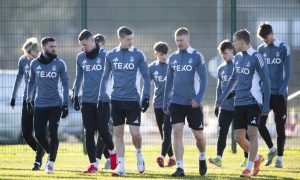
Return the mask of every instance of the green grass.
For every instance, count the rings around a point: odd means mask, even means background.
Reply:
[[[53,178],[62,179],[112,179],[110,170],[100,170],[98,175],[83,175],[82,172],[88,165],[88,158],[82,152],[82,146],[79,144],[76,145],[64,144],[60,146],[55,165],[55,174],[49,175],[42,171],[34,172],[30,170],[34,158],[34,154],[28,146],[24,145],[0,145],[0,179],[55,179]],[[146,169],[144,174],[137,173],[135,154],[135,149],[131,146],[126,146],[125,164],[127,175],[126,179],[166,179],[170,178],[170,174],[174,172],[175,167],[167,168],[159,168],[155,161],[160,149],[158,145],[145,145],[143,148],[143,154],[145,159]],[[274,168],[274,161],[271,167],[262,167],[257,179],[300,179],[300,148],[296,149],[286,149],[284,159],[284,168],[282,169]],[[208,170],[207,175],[202,179],[238,179],[242,170],[240,164],[243,159],[243,154],[239,148],[238,154],[233,154],[229,151],[229,147],[224,153],[222,168],[218,168],[208,163]],[[186,176],[185,179],[199,179],[198,168],[198,153],[194,146],[189,145],[185,147],[184,162]],[[215,157],[215,146],[207,146],[207,157]],[[260,149],[259,152],[266,156],[267,153],[267,149]],[[104,161],[102,161],[99,167],[102,167]],[[44,161],[47,159],[44,156]]]

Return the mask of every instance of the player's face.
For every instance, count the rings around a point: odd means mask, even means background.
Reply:
[[[44,52],[47,52],[54,55],[58,55],[56,53],[56,48],[57,46],[55,41],[51,41],[53,42],[48,42],[43,48]]]
[[[177,46],[179,50],[184,50],[188,48],[189,46],[189,36],[187,35],[182,35],[178,36],[175,36],[175,41]]]
[[[262,38],[262,41],[268,45],[272,43],[273,43],[274,37],[273,33],[272,33],[268,35],[264,38]]]
[[[124,37],[120,37],[119,40],[120,44],[122,48],[127,48],[127,49],[131,47],[133,43],[133,33],[132,35],[128,35]]]
[[[99,42],[98,45],[100,47],[105,47],[105,46],[104,42]]]
[[[241,52],[243,48],[241,47],[243,47],[243,43],[242,40],[238,39],[235,35],[233,38],[233,45],[236,51]]]
[[[229,61],[233,59],[233,50],[231,49],[225,49],[225,51],[221,54],[223,58],[225,61]]]
[[[33,58],[37,58],[40,52],[39,50],[32,50],[31,49],[30,54]]]
[[[168,55],[160,52],[156,52],[155,50],[155,54],[154,52],[156,58],[160,61],[158,62],[166,62],[167,56]]]
[[[95,42],[93,37],[91,37],[87,39],[84,39],[78,43],[81,45],[82,50],[86,52],[90,52],[94,49],[95,45]]]

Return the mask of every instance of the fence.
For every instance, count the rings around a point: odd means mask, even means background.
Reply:
[[[300,2],[296,0],[283,1],[277,0],[254,0],[250,1],[240,0],[191,0],[187,1],[177,0],[114,0],[110,1],[88,0],[54,0],[50,1],[28,0],[21,1],[15,0],[2,0],[0,7],[0,68],[1,87],[0,128],[1,143],[10,143],[19,142],[21,138],[20,122],[22,89],[18,92],[17,107],[13,110],[8,106],[16,73],[18,59],[22,54],[21,47],[26,38],[34,36],[40,39],[45,36],[50,36],[55,38],[58,44],[58,54],[67,63],[70,85],[73,85],[75,74],[75,56],[81,49],[76,38],[83,28],[88,28],[94,33],[100,33],[105,35],[107,39],[107,48],[110,49],[118,45],[116,31],[119,26],[125,25],[133,29],[135,34],[134,45],[145,52],[149,64],[154,59],[152,50],[153,44],[157,41],[165,41],[169,43],[171,51],[176,51],[173,32],[179,27],[184,26],[188,27],[191,33],[191,45],[196,49],[200,50],[204,55],[209,74],[207,87],[203,101],[206,126],[207,144],[216,144],[218,124],[212,110],[214,105],[216,82],[216,68],[222,61],[217,51],[217,46],[220,41],[226,38],[230,39],[233,32],[241,28],[247,28],[251,33],[252,46],[256,48],[260,42],[256,36],[256,29],[261,22],[266,21],[271,23],[278,38],[290,45],[292,56],[292,74],[289,84],[289,94],[300,90],[299,72],[300,66],[299,62],[300,52]],[[300,127],[300,100],[298,96],[288,102],[288,117],[286,126],[287,140],[287,146],[299,147]],[[67,143],[77,143],[81,142],[82,127],[81,114],[75,111],[70,106],[70,114],[68,118],[62,121],[59,130],[59,138]],[[147,112],[143,114],[141,130],[145,143],[159,143],[160,139],[151,106]],[[275,126],[271,114],[268,124],[272,137],[276,138]],[[190,132],[185,128],[185,143],[194,143]],[[128,135],[127,141],[131,140]]]

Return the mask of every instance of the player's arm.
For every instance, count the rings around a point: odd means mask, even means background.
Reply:
[[[149,69],[147,63],[147,61],[145,56],[141,51],[142,57],[142,59],[140,63],[139,64],[139,68],[142,75],[144,81],[143,88],[143,95],[142,100],[147,99],[149,100],[150,96],[150,80]]]
[[[28,83],[27,92],[27,100],[25,101],[30,102],[32,101],[32,100],[34,89],[36,76],[32,65],[34,61],[32,61],[30,65],[30,71]]]
[[[218,72],[217,86],[216,89],[216,98],[215,103],[219,100],[222,93],[221,84],[222,79],[221,78],[220,73],[220,69],[219,67]]]
[[[81,66],[78,61],[78,57],[77,55],[76,62],[76,75],[73,86],[74,94],[75,98],[76,96],[78,97],[79,92],[82,85],[83,75],[83,70]]]
[[[235,69],[234,67],[232,74],[226,87],[224,91],[221,95],[217,100],[216,105],[217,103],[217,107],[220,107],[225,99],[234,89],[237,83],[237,74],[235,70]]]
[[[263,96],[263,104],[262,111],[263,115],[267,115],[269,112],[269,104],[271,91],[271,87],[270,82],[268,70],[266,63],[262,56],[258,53],[255,54],[256,58],[255,64],[256,70],[258,73],[261,79],[262,83],[262,87],[264,95]]]
[[[12,94],[12,100],[10,101],[15,101],[17,92],[21,84],[23,76],[24,76],[24,73],[21,62],[21,58],[18,63],[18,70],[15,81]],[[13,104],[11,103],[12,108],[14,106],[14,102]]]
[[[150,78],[149,69],[147,63],[147,61],[145,55],[141,52],[142,57],[140,62],[139,65],[139,69],[143,77],[144,82],[143,86],[143,90],[142,103],[141,102],[142,107],[141,108],[142,112],[146,112],[149,106],[150,90],[150,86],[151,82]]]
[[[153,66],[151,64],[148,66],[150,78],[150,82],[153,82],[154,80],[153,72],[152,68]]]
[[[67,68],[66,64],[62,61],[62,69],[60,73],[60,78],[62,83],[63,91],[63,105],[68,105],[69,95],[69,84],[67,72]]]
[[[147,67],[149,68],[150,82],[150,91],[152,91],[152,89],[155,89],[154,79],[153,72],[153,68],[151,67],[153,67],[151,64]]]
[[[200,79],[199,80],[200,87],[198,92],[194,100],[197,104],[196,106],[194,105],[194,107],[196,107],[200,106],[205,90],[207,86],[207,71],[204,58],[202,55],[202,54],[199,53],[199,58],[197,62],[197,68],[196,70],[199,75]],[[195,103],[192,103],[192,107],[193,106]]]
[[[104,102],[104,101],[108,101],[108,95],[107,97],[106,92],[108,84],[112,69],[111,66],[111,64],[108,59],[109,58],[108,55],[110,54],[107,54],[105,60],[104,70],[100,83],[99,96],[98,100]]]
[[[170,100],[171,92],[173,87],[173,83],[174,75],[173,76],[174,70],[172,68],[171,64],[169,64],[168,67],[167,74],[167,78],[166,82],[164,95],[163,108],[165,113],[168,114],[169,114],[169,110]]]
[[[287,91],[285,90],[287,90],[288,82],[290,78],[291,74],[291,61],[290,48],[286,45],[285,44],[285,49],[283,59],[284,76],[283,81],[281,85],[279,90],[279,94],[285,96]]]

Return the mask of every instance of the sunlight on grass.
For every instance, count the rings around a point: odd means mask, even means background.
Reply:
[[[34,172],[30,170],[34,159],[34,154],[28,146],[24,145],[0,145],[0,179],[51,179],[55,178],[60,179],[64,178],[69,179],[112,179],[110,170],[102,170],[101,168],[104,162],[102,161],[99,167],[98,175],[83,175],[82,171],[88,167],[88,158],[82,152],[82,145],[78,144],[76,145],[62,144],[59,149],[55,166],[55,171],[53,175],[49,175],[42,171]],[[155,160],[160,151],[160,147],[156,145],[143,145],[143,154],[145,159],[146,169],[145,174],[138,174],[136,166],[135,151],[133,146],[126,146],[125,164],[127,179],[165,179],[170,178],[170,174],[175,171],[175,167],[167,168],[161,168],[156,164]],[[274,161],[271,167],[262,167],[260,172],[257,178],[262,179],[293,179],[300,178],[300,149],[286,149],[284,159],[284,168],[282,169],[274,168]],[[224,153],[222,168],[218,168],[208,163],[208,172],[204,179],[238,179],[242,169],[240,165],[243,159],[243,154],[240,148],[237,154],[232,154],[227,147]],[[184,161],[185,173],[186,174],[185,179],[199,179],[198,166],[198,153],[194,146],[189,145],[185,147]],[[207,146],[207,158],[215,156],[215,146]],[[259,152],[265,156],[267,153],[267,149],[260,149]],[[44,161],[47,159],[44,156]]]

